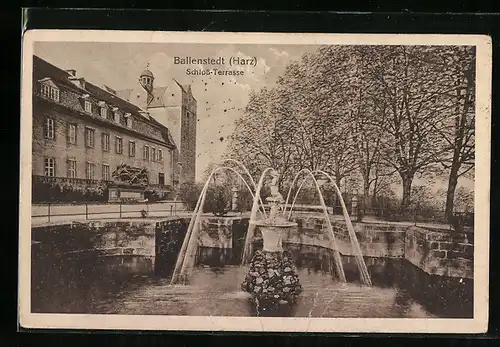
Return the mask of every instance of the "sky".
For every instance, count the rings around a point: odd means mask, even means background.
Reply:
[[[147,66],[155,76],[154,85],[158,87],[167,86],[173,77],[183,84],[190,84],[198,105],[196,179],[200,180],[209,164],[220,160],[228,144],[227,140],[234,128],[234,122],[241,114],[248,101],[250,91],[257,91],[264,87],[271,87],[290,62],[300,59],[303,53],[315,51],[318,47],[314,45],[245,45],[142,43],[64,42],[36,42],[34,49],[34,54],[63,69],[75,69],[78,77],[83,77],[88,81],[101,86],[106,85],[116,90],[133,88],[136,84],[140,74]],[[256,66],[237,67],[246,73],[242,76],[190,76],[185,73],[187,68],[202,68],[202,65],[174,65],[175,56],[196,58],[215,57],[226,57],[226,64],[223,69],[235,69],[227,64],[230,57],[251,58],[255,57],[257,62]],[[473,189],[474,180],[461,179],[458,184]],[[444,188],[447,181],[438,181],[432,184],[434,191]],[[430,183],[416,179],[414,184],[418,185]]]
[[[58,42],[36,42],[34,49],[35,55],[62,69],[74,69],[79,77],[100,86],[106,85],[113,89],[126,89],[134,87],[140,74],[147,66],[154,74],[154,85],[158,87],[167,86],[171,79],[175,78],[182,84],[190,84],[194,95],[198,102],[197,153],[196,170],[198,180],[202,177],[208,164],[219,161],[228,143],[227,138],[231,135],[235,121],[248,101],[250,90],[259,90],[265,86],[272,86],[283,72],[287,64],[300,58],[303,53],[316,50],[318,46],[290,45],[233,45],[199,44],[130,43]],[[174,65],[174,56],[184,57],[189,56],[194,58],[217,57],[226,57],[226,69],[235,69],[227,64],[230,57],[255,57],[257,62],[256,66],[238,67],[246,73],[242,76],[191,76],[186,74],[186,68],[199,68],[203,66]]]

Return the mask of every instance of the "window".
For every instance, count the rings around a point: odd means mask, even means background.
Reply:
[[[100,113],[101,117],[106,118],[107,118],[107,109],[103,107],[100,109]]]
[[[155,161],[157,160],[156,155],[156,150],[155,148],[151,148],[151,161]]]
[[[111,180],[110,179],[110,176],[109,165],[107,164],[103,164],[102,167],[102,180],[107,181]]]
[[[92,148],[94,147],[95,137],[95,130],[91,128],[86,128],[85,131],[85,143],[86,147]]]
[[[103,151],[109,152],[110,140],[110,138],[109,134],[105,133],[103,133],[102,136],[102,147]]]
[[[59,101],[59,91],[58,89],[53,87],[46,84],[41,84],[41,93],[44,97],[49,98],[55,101]]]
[[[46,118],[45,125],[45,137],[50,139],[54,139],[55,135],[55,123],[54,119],[50,118]]]
[[[132,119],[130,116],[126,118],[127,127],[130,128],[132,128]]]
[[[122,154],[123,152],[123,139],[119,137],[116,137],[115,141],[115,145],[116,153],[118,154]]]
[[[133,141],[129,141],[129,155],[130,157],[134,157],[135,155],[135,142]]]
[[[93,180],[95,177],[95,164],[90,162],[87,162],[86,165],[86,179],[88,179]]]
[[[90,101],[86,100],[85,100],[84,104],[85,112],[92,113],[92,105]]]
[[[120,123],[120,114],[116,112],[114,114],[114,120],[116,123]]]
[[[145,160],[149,160],[149,146],[145,145],[144,148],[144,158]]]
[[[158,161],[161,162],[163,161],[163,151],[160,149],[158,149]]]
[[[159,173],[158,176],[158,183],[159,185],[163,185],[165,184],[164,181],[165,183],[164,177],[164,173]]]
[[[70,178],[76,178],[76,160],[72,159],[69,159],[67,162],[67,177]]]
[[[45,170],[44,171],[45,176],[51,177],[55,177],[55,158],[45,158],[44,163]]]
[[[74,124],[68,124],[68,133],[67,135],[68,143],[72,144],[76,144],[76,125]]]

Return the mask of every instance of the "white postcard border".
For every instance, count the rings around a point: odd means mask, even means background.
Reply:
[[[229,33],[207,32],[167,32],[72,30],[30,30],[24,34],[22,47],[21,116],[20,189],[19,253],[19,323],[22,328],[81,329],[228,331],[309,332],[405,333],[482,333],[487,332],[489,295],[489,255],[491,108],[491,85],[492,59],[491,37],[482,35],[426,34],[328,34],[302,33]],[[304,44],[415,45],[476,45],[476,139],[475,190],[474,277],[474,319],[416,319],[412,318],[394,319],[351,318],[295,318],[187,316],[66,314],[35,314],[30,312],[31,218],[32,110],[32,66],[33,46],[35,41],[100,42],[134,42],[222,44]]]

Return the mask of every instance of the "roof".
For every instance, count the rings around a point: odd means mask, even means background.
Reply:
[[[189,88],[189,86],[188,85],[184,85],[180,84],[175,78],[173,79],[176,84],[185,92],[187,92]]]
[[[148,108],[161,107],[165,106],[164,96],[166,91],[167,91],[168,87],[156,87],[150,92],[151,100],[148,105]],[[115,90],[116,95],[125,100],[129,101],[133,89],[126,89],[122,90]],[[190,85],[183,85],[179,83],[176,79],[172,79],[174,83],[180,87],[183,92],[188,93],[190,89]]]
[[[33,82],[36,82],[42,79],[50,77],[51,80],[58,85],[62,85],[75,91],[86,91],[78,87],[68,79],[72,77],[67,71],[62,70],[40,58],[34,55],[33,58]]]
[[[105,89],[86,81],[82,88],[72,82],[70,78],[75,79],[69,73],[61,69],[34,55],[33,58],[33,78],[34,82],[38,81],[45,78],[48,78],[59,87],[63,86],[76,94],[74,98],[66,99],[62,100],[63,105],[84,113],[83,105],[78,100],[77,95],[89,94],[99,101],[103,101],[108,105],[118,107],[122,112],[134,115],[139,119],[157,128],[161,129],[163,141],[175,146],[172,142],[169,133],[168,128],[155,120],[152,116],[144,117],[141,113],[145,111],[133,104],[123,99],[117,92],[116,96],[109,87],[105,86]]]
[[[165,106],[164,97],[165,93],[168,88],[166,87],[155,87],[157,88],[153,88],[152,92],[150,93],[151,97],[151,101],[149,102],[148,107],[161,107]],[[133,92],[133,89],[126,89],[124,90],[118,90],[116,91],[116,95],[128,101],[130,100],[131,93]]]
[[[141,76],[145,76],[154,77],[152,72],[150,70],[146,69],[147,70],[142,71]]]
[[[158,88],[153,88],[152,94],[152,98],[149,104],[148,103],[148,107],[160,107],[165,106],[164,97],[167,87],[156,87]]]

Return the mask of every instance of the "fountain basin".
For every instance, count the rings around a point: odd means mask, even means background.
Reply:
[[[283,237],[286,232],[293,228],[298,227],[298,224],[293,222],[282,222],[274,224],[270,224],[266,221],[251,221],[250,224],[258,227],[262,235],[263,243],[263,251],[268,252],[283,252],[282,241]]]

